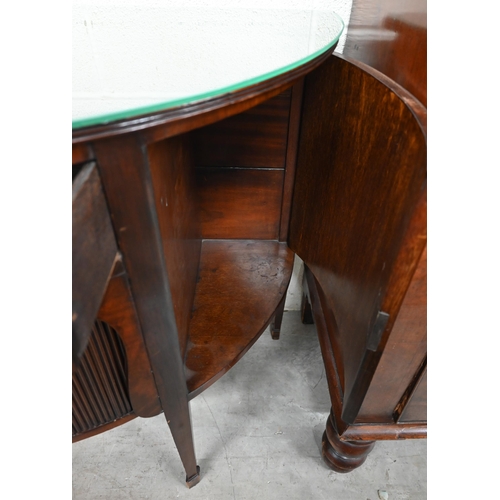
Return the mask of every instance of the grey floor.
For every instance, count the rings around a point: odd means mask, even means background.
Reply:
[[[427,480],[426,440],[378,442],[362,467],[348,474],[338,474],[327,468],[320,458],[321,438],[329,410],[329,397],[318,342],[313,325],[302,325],[297,311],[285,312],[280,341],[273,341],[267,331],[237,365],[219,381],[190,403],[197,458],[202,472],[202,481],[189,491],[184,484],[185,474],[163,415],[148,419],[136,419],[115,429],[73,445],[73,499],[174,499],[179,498],[221,500],[307,499],[376,500],[380,498],[417,500],[426,498]]]

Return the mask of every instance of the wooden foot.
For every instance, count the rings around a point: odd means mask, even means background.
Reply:
[[[375,441],[341,441],[339,436],[333,424],[331,413],[326,424],[326,429],[323,435],[322,444],[322,457],[327,465],[336,472],[345,473],[349,472],[362,465],[365,461],[368,455],[375,445]]]
[[[200,467],[198,466],[195,468],[197,469],[197,473],[190,477],[187,477],[186,475],[186,484],[188,488],[191,488],[200,482],[201,477],[200,472]]]
[[[271,323],[270,327],[270,331],[272,339],[278,340],[280,336],[280,331],[283,317],[286,298],[286,293],[285,293],[277,309],[274,317]]]

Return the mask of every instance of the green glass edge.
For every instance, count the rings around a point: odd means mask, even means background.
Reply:
[[[204,93],[174,100],[160,103],[149,106],[129,109],[125,111],[121,111],[89,118],[79,119],[72,122],[72,129],[74,130],[94,125],[104,125],[116,121],[150,113],[165,110],[188,103],[192,103],[220,95],[255,84],[301,66],[325,52],[335,45],[344,31],[345,25],[341,17],[335,14],[340,21],[342,26],[337,36],[331,43],[315,52],[296,62],[275,70],[241,82]]]

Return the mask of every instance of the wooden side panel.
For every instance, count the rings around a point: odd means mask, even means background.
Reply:
[[[303,114],[289,237],[289,245],[306,263],[320,284],[336,322],[344,372],[345,385],[343,419],[351,424],[357,415],[386,342],[389,329],[382,328],[381,335],[371,339],[396,263],[403,259],[399,252],[426,185],[426,138],[422,126],[408,102],[415,102],[416,112],[425,114],[423,107],[392,81],[364,66],[337,56],[333,56],[307,77],[304,90]],[[414,269],[421,253],[412,251],[408,242],[408,251],[414,261],[406,263],[408,271]],[[400,287],[406,291],[412,276],[407,273],[401,273]],[[401,303],[393,302],[384,313],[396,317]],[[417,238],[414,243],[421,249],[422,240]]]
[[[363,422],[392,422],[395,408],[407,388],[411,383],[426,354],[427,326],[426,290],[427,276],[427,252],[424,250],[403,302],[382,356],[373,378],[371,386],[367,393],[359,414],[358,421]]]
[[[98,172],[95,163],[91,162],[85,165],[78,173],[73,182],[72,225],[72,314],[73,336],[73,362],[77,362],[78,358],[82,355],[89,337],[98,310],[101,303],[117,252],[117,246]]]
[[[150,417],[158,414],[162,411],[153,377],[152,371],[128,282],[122,263],[118,260],[113,276],[110,280],[101,306],[97,317],[108,324],[118,333],[125,349],[128,395],[135,415],[143,417]]]
[[[201,212],[202,238],[211,239],[278,239],[284,171],[280,169],[265,170],[253,169],[231,169],[223,168],[196,168],[196,179]]]
[[[284,168],[285,160],[291,93],[289,89],[282,93],[249,110],[193,132],[193,136],[196,166],[209,166]]]
[[[148,155],[153,183],[155,202],[170,285],[182,356],[183,358],[186,351],[189,323],[194,298],[201,247],[198,207],[196,201],[193,165],[189,137],[185,135],[161,141],[148,146]]]
[[[397,82],[409,91],[426,106],[427,92],[427,0],[354,0],[343,55],[365,63],[377,69]]]

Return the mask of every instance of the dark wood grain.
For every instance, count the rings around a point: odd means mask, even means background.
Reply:
[[[294,83],[328,56],[330,49],[313,61],[277,77],[238,91],[157,113],[74,131],[75,160],[90,156],[95,157],[101,173],[115,232],[126,269],[132,295],[154,375],[158,395],[187,474],[186,481],[189,487],[200,481],[199,469],[196,465],[187,400],[187,389],[182,364],[182,352],[175,314],[176,300],[184,313],[188,308],[191,282],[182,284],[181,273],[172,272],[166,260],[177,269],[177,263],[172,263],[181,253],[175,245],[163,245],[169,238],[179,236],[175,228],[175,221],[182,209],[170,220],[162,211],[163,189],[174,189],[172,181],[176,174],[163,160],[173,150],[184,151],[190,148],[155,143],[205,126],[249,109],[285,91]],[[283,186],[283,169],[274,177],[264,169],[265,177],[254,181],[250,190],[237,193],[240,201],[248,199],[251,191],[258,204],[245,204],[258,212],[248,218],[248,210],[242,209],[243,217],[238,225],[243,226],[250,220],[257,222],[257,237],[277,239]],[[269,322],[283,298],[286,287],[276,299],[267,296],[265,307],[259,314],[258,324],[266,315]],[[284,265],[276,272],[287,275],[284,281],[288,283],[293,254],[282,245],[279,250],[284,253],[279,263]],[[188,208],[183,221],[178,224],[181,239],[188,240],[193,233],[185,225],[189,219],[192,228],[196,223],[191,216],[195,211]],[[243,354],[252,342],[247,342],[246,347],[225,363],[224,371]],[[282,147],[282,142],[277,146],[274,139],[268,138],[267,151]],[[186,163],[175,151],[170,159],[183,164],[180,169],[186,169]],[[195,202],[201,190],[197,185],[195,196],[187,198]],[[186,322],[181,315],[179,321],[181,331]],[[189,193],[190,189],[181,187],[182,194]],[[264,214],[263,206],[272,214]],[[272,195],[264,201],[266,192]],[[191,264],[197,259],[188,257]],[[277,290],[271,286],[271,295]],[[268,264],[276,261],[269,257]],[[262,331],[254,331],[253,335],[258,335]]]
[[[95,163],[91,162],[85,165],[79,172],[73,182],[72,203],[72,298],[73,362],[77,364],[86,347],[96,315],[101,303],[117,254],[117,248],[111,223],[98,172]]]
[[[203,242],[199,276],[189,336],[189,346],[185,364],[190,398],[194,397],[210,386],[232,367],[254,343],[269,324],[287,290],[293,265],[293,255],[285,244],[272,241],[235,241],[225,240],[213,241],[207,240]]]
[[[345,45],[343,51],[344,56],[363,62],[380,71],[403,86],[425,105],[427,101],[427,4],[426,0],[400,0],[396,2],[392,0],[354,0],[349,23]]]
[[[218,122],[212,125],[193,131],[193,137],[196,166],[218,167],[222,166],[235,167],[245,167],[284,168],[286,152],[291,93],[290,89],[244,112]]]
[[[350,441],[361,440],[375,441],[382,440],[422,439],[427,438],[427,422],[421,422],[415,423],[411,423],[373,424],[357,424],[348,426],[342,435],[342,439]]]
[[[284,171],[279,170],[212,168],[204,167],[196,169],[196,177],[201,215],[202,238],[210,239],[278,239]]]
[[[304,301],[310,301],[320,344],[332,406],[328,425],[332,425],[336,435],[343,441],[369,441],[426,438],[427,434],[426,422],[417,423],[411,422],[397,422],[393,419],[385,424],[383,420],[376,423],[357,423],[353,425],[346,424],[342,419],[342,413],[343,391],[336,360],[335,350],[332,346],[332,325],[327,323],[329,316],[328,311],[325,311],[326,303],[325,298],[318,286],[317,282],[306,265],[304,275],[304,284],[303,288],[305,295]],[[336,458],[334,451],[330,449],[331,445],[325,437],[324,452],[333,456],[325,460],[335,470],[339,464],[335,465]],[[416,403],[422,415],[422,409],[426,407],[423,388],[416,397]],[[383,398],[386,388],[380,383],[374,386],[374,392]],[[396,374],[402,365],[393,365],[392,377],[397,378]],[[336,441],[338,437],[332,437],[332,444]],[[388,385],[389,390],[393,389]],[[394,394],[389,397],[394,398]]]
[[[404,395],[400,404],[396,409],[396,413],[395,417],[399,423],[410,422],[427,422],[427,364],[425,359],[421,372],[417,374],[415,386],[410,386],[408,393]]]
[[[311,317],[314,320],[321,350],[332,407],[332,414],[337,432],[341,434],[348,428],[341,418],[342,406],[344,394],[344,375],[343,370],[342,359],[339,355],[340,351],[337,338],[338,332],[338,328],[319,285],[306,264],[304,268],[303,285],[304,301],[309,304]]]
[[[302,104],[303,86],[304,80],[300,79],[292,88],[288,133],[287,142],[285,168],[281,213],[279,236],[279,241],[287,241],[294,182],[298,147],[301,118]]]
[[[331,412],[327,421],[326,428],[322,440],[322,457],[329,467],[337,472],[344,473],[350,472],[363,464],[375,445],[374,441],[351,441],[341,440],[334,423],[334,418]]]
[[[127,383],[128,395],[135,415],[143,417],[149,417],[159,414],[162,410],[159,400],[150,364],[127,278],[122,262],[118,260],[112,277],[109,282],[100,308],[97,317],[111,326],[118,334],[124,346],[127,363]]]
[[[133,412],[131,414],[124,416],[119,419],[114,421],[107,424],[102,425],[83,434],[78,434],[72,437],[72,443],[75,443],[91,437],[95,436],[112,429],[118,426],[128,422],[138,417]]]
[[[123,253],[123,260],[130,279],[132,294],[154,374],[160,402],[177,447],[188,478],[195,478],[198,473],[196,462],[183,364],[163,248],[163,244],[154,197],[154,193],[146,146],[137,135],[125,135],[95,142],[94,147],[120,248]]]
[[[333,407],[323,441],[323,456],[333,469],[345,471],[361,465],[376,440],[426,437],[425,413],[426,371],[415,367],[425,343],[422,336],[423,280],[426,238],[426,110],[417,98],[427,92],[411,94],[387,76],[361,63],[325,53],[311,63],[261,84],[166,111],[74,131],[73,161],[95,160],[100,170],[113,225],[126,271],[109,282],[108,292],[115,295],[105,318],[115,325],[133,364],[129,368],[132,406],[149,415],[163,409],[187,473],[188,486],[200,481],[191,432],[188,402],[227,372],[251,346],[276,315],[279,321],[294,256],[283,240],[307,263],[305,297],[317,327]],[[407,86],[418,86],[423,74],[420,39],[411,16],[385,16],[389,2],[384,0],[377,26],[378,33],[397,32],[398,43],[355,45],[363,36],[359,15],[361,7],[376,5],[368,0],[355,0],[353,29],[346,48],[366,53],[362,58]],[[390,317],[375,345],[369,341],[375,320],[382,311]],[[108,403],[96,402],[97,410],[106,421],[110,409],[124,413],[116,394]],[[109,384],[85,378],[76,390],[93,389],[109,390]],[[90,417],[91,407],[82,403],[77,418]],[[396,383],[385,383],[393,372],[402,374]],[[148,362],[154,375],[154,387],[146,374]],[[401,357],[388,355],[391,349],[401,350]],[[301,85],[302,76],[316,68]],[[137,340],[142,332],[146,348]],[[410,3],[405,0],[400,11],[405,11]],[[106,313],[107,298],[99,314]],[[376,26],[367,19],[364,27]]]
[[[148,157],[151,173],[156,208],[162,240],[163,251],[168,274],[182,357],[185,357],[190,316],[193,304],[201,247],[201,234],[199,210],[194,175],[191,143],[187,134],[148,145]]]
[[[394,410],[404,392],[411,383],[427,352],[427,296],[426,292],[427,270],[427,251],[423,252],[406,294],[381,358],[374,375],[371,386],[367,393],[359,414],[358,421],[363,422],[392,422]],[[397,377],[393,375],[397,372]]]
[[[366,66],[334,55],[305,79],[303,114],[289,238],[290,247],[306,262],[321,286],[337,324],[345,382],[342,420],[352,423],[356,417],[380,357],[380,349],[368,349],[367,340],[379,311],[384,311],[395,318],[398,311],[395,300],[391,309],[382,309],[388,286],[402,244],[426,183],[426,149],[424,128],[418,118],[426,109],[395,82]],[[407,289],[411,277],[404,276],[403,282]],[[417,265],[419,252],[413,254]]]
[[[133,413],[131,403],[128,396],[126,372],[126,359],[123,346],[116,332],[103,321],[95,321],[86,348],[77,367],[73,372],[72,395],[73,439],[87,436],[103,425],[110,425]]]

